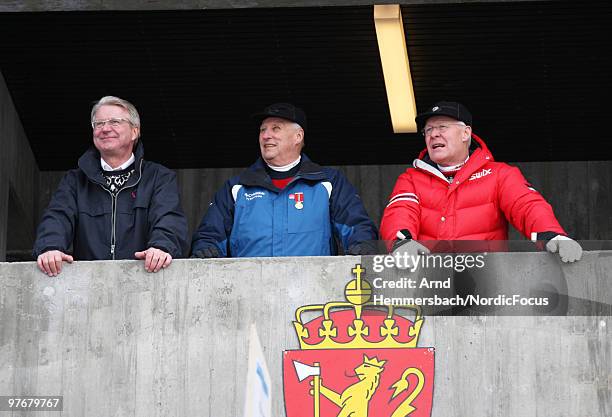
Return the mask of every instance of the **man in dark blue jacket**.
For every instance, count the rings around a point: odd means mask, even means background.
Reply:
[[[74,260],[143,259],[145,268],[148,272],[156,272],[170,264],[173,258],[185,256],[187,248],[187,223],[181,207],[175,173],[158,164],[143,160],[143,145],[139,142],[140,130],[140,119],[137,111],[131,103],[117,97],[107,96],[99,100],[92,109],[91,120],[93,131],[93,146],[78,161],[79,168],[68,172],[62,180],[42,218],[33,251],[40,269],[49,276],[55,276],[61,272],[63,260],[70,263]],[[67,254],[72,246],[73,255]]]
[[[345,253],[356,255],[375,253],[374,242],[377,238],[376,227],[368,216],[356,191],[341,172],[334,169],[321,167],[311,161],[301,152],[304,145],[304,132],[306,128],[306,116],[302,110],[288,103],[278,103],[270,106],[254,116],[260,124],[259,141],[261,156],[252,166],[238,176],[230,179],[216,195],[193,238],[192,247],[192,256],[201,258],[220,257],[303,256],[331,255],[336,254],[336,241],[341,245]]]

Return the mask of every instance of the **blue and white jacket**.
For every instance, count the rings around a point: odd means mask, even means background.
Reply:
[[[192,253],[208,248],[216,248],[222,257],[315,256],[332,255],[337,253],[334,234],[346,253],[359,254],[361,245],[377,239],[377,229],[368,216],[357,192],[342,173],[334,169],[321,167],[303,155],[300,168],[291,182],[282,190],[275,187],[265,169],[265,164],[261,158],[247,170],[227,181],[222,189],[217,192],[193,238]]]

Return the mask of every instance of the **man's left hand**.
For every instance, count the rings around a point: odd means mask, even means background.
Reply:
[[[554,253],[558,252],[560,257],[563,262],[572,262],[580,260],[582,256],[582,248],[579,243],[572,239],[568,237],[561,235],[557,235],[546,244],[546,248],[548,252]]]
[[[146,272],[157,272],[161,269],[169,266],[172,260],[172,256],[162,250],[152,247],[145,250],[146,251],[135,252],[135,258],[140,260],[144,259],[146,264],[144,264]]]

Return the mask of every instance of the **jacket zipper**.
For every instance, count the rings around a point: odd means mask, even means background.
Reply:
[[[104,190],[108,192],[111,197],[112,208],[111,211],[111,223],[112,227],[111,231],[110,254],[112,260],[115,260],[116,234],[116,217],[117,201],[119,193],[129,188],[135,187],[139,182],[141,178],[142,174],[142,165],[143,161],[141,158],[139,168],[139,173],[138,180],[133,184],[118,191],[115,196],[101,184],[99,184]]]
[[[111,213],[112,211],[111,220],[112,224],[111,241],[110,249],[111,259],[115,261],[115,252],[116,230],[115,231],[116,224],[116,217],[117,197],[121,190],[119,190],[115,196],[111,195],[112,201],[112,208]]]

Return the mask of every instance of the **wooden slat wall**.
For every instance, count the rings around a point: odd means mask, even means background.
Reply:
[[[612,161],[572,161],[562,162],[512,163],[520,168],[527,179],[551,204],[559,221],[571,236],[583,240],[604,240],[612,238]],[[198,225],[214,194],[228,178],[241,172],[243,168],[222,168],[220,169],[185,169],[177,171],[182,203],[189,222],[190,232]],[[398,176],[407,168],[403,165],[385,165],[383,166],[345,166],[335,167],[342,170],[351,182],[359,191],[365,206],[370,216],[378,226],[389,195]],[[40,184],[40,210],[45,208],[64,172],[48,171],[41,173]],[[511,231],[510,238],[514,240],[522,238],[516,231]]]
[[[569,234],[577,239],[588,240],[600,240],[611,239],[612,233],[612,161],[572,161],[561,162],[512,163],[520,168],[527,179],[551,204],[559,221]],[[387,165],[383,166],[346,166],[336,167],[343,171],[354,186],[358,189],[370,216],[378,226],[390,193],[397,178],[407,167],[402,165]],[[225,177],[216,169],[178,170],[183,204],[191,229],[197,226],[215,191],[223,184],[224,180],[237,173],[241,169],[228,169]],[[510,234],[510,239],[522,239],[514,229]]]

